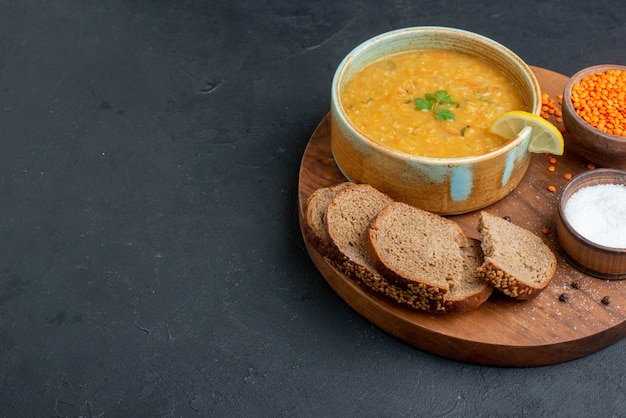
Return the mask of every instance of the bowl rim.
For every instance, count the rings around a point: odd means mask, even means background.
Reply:
[[[609,69],[618,69],[626,72],[626,65],[614,64],[595,64],[581,69],[571,76],[567,81],[564,87],[563,96],[562,107],[567,109],[569,114],[578,124],[583,125],[588,128],[597,135],[600,135],[619,142],[623,141],[626,142],[626,137],[605,132],[587,123],[575,110],[571,101],[571,93],[573,85],[586,76],[605,71]]]
[[[580,173],[573,177],[565,186],[562,190],[559,199],[557,208],[559,218],[568,232],[575,240],[604,253],[619,255],[626,255],[626,247],[612,247],[597,243],[587,238],[581,234],[574,228],[565,214],[565,208],[568,200],[575,192],[585,187],[585,184],[594,178],[607,174],[617,174],[622,176],[626,179],[626,170],[611,168],[598,168]],[[622,184],[626,186],[626,181],[624,183],[606,182],[598,183],[601,184]],[[565,197],[568,193],[570,195],[566,200]],[[574,191],[571,189],[577,189]]]
[[[490,152],[473,156],[444,158],[440,157],[429,157],[406,153],[381,144],[371,139],[354,126],[345,113],[339,99],[339,85],[345,71],[354,57],[373,47],[390,39],[404,36],[415,35],[426,32],[437,32],[448,35],[454,35],[458,34],[468,36],[479,41],[484,45],[501,53],[510,61],[518,66],[530,81],[531,89],[534,93],[534,103],[530,103],[530,112],[538,115],[541,109],[541,90],[538,80],[526,62],[511,50],[497,41],[480,34],[461,29],[442,26],[415,26],[391,30],[377,35],[364,41],[351,50],[340,62],[333,76],[331,96],[331,107],[335,108],[341,118],[359,138],[378,151],[394,158],[399,158],[418,163],[433,165],[453,166],[477,163],[499,155],[505,154],[521,145],[530,135],[533,127],[525,126],[516,137],[500,147]]]

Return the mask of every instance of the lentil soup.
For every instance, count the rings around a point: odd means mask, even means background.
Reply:
[[[457,158],[485,154],[502,146],[509,140],[489,132],[490,125],[497,116],[510,110],[528,110],[522,97],[513,83],[500,71],[477,58],[461,52],[435,49],[400,53],[372,63],[354,75],[344,86],[340,95],[341,104],[348,118],[355,127],[372,140],[386,146],[411,154],[434,158]],[[432,109],[418,110],[417,99],[423,99],[430,95],[431,102],[436,92],[447,93],[449,103],[434,104]],[[448,116],[442,120],[438,119],[437,109],[444,109]]]

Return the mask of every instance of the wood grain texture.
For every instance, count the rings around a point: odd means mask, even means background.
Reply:
[[[477,309],[463,314],[440,316],[414,311],[367,291],[332,268],[305,239],[311,258],[326,281],[352,308],[368,320],[390,334],[421,349],[450,358],[479,364],[505,366],[535,366],[553,364],[586,356],[612,344],[626,336],[626,282],[593,278],[572,267],[560,253],[555,232],[559,194],[567,181],[564,177],[565,173],[577,174],[587,169],[587,160],[567,151],[567,135],[565,135],[566,154],[558,159],[555,172],[548,171],[548,157],[544,155],[533,155],[530,166],[521,184],[509,196],[484,210],[503,216],[510,216],[512,221],[542,237],[546,243],[557,254],[558,264],[556,276],[545,290],[534,299],[526,301],[515,301],[495,293],[488,301]],[[345,179],[335,164],[331,151],[329,124],[327,115],[315,130],[303,155],[299,176],[299,209],[301,226],[307,198],[314,190],[341,182]],[[544,91],[555,99],[562,91],[567,80],[565,76],[548,70],[532,67]],[[469,237],[478,238],[478,212],[448,218],[456,220]],[[558,296],[567,292],[570,300],[561,303]],[[601,301],[604,296],[610,296],[612,302],[605,306]],[[557,188],[556,194],[548,191],[549,184]],[[541,232],[544,227],[551,231],[547,236]],[[576,281],[580,286],[577,290],[571,285]]]

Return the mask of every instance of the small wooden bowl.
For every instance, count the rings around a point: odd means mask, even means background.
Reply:
[[[567,82],[564,89],[562,106],[563,122],[569,139],[566,143],[566,149],[570,150],[601,166],[615,168],[626,169],[626,137],[607,133],[592,126],[576,113],[571,100],[572,86],[588,75],[604,72],[610,69],[618,69],[626,72],[626,66],[605,64],[588,67],[573,75]]]
[[[626,185],[626,171],[606,168],[586,171],[574,177],[563,189],[558,206],[557,229],[558,240],[564,255],[575,268],[597,278],[617,280],[626,279],[626,248],[617,248],[600,245],[586,238],[576,231],[565,215],[565,207],[570,197],[576,192],[584,187],[605,184],[615,184]]]

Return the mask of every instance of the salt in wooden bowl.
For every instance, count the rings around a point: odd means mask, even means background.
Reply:
[[[624,243],[626,236],[618,230],[626,224],[626,218],[621,218],[618,228],[602,232],[602,228],[609,229],[606,222],[603,226],[602,213],[608,209],[618,207],[626,209],[625,193],[615,193],[598,201],[580,201],[581,195],[576,196],[577,202],[577,207],[572,209],[575,194],[583,189],[587,196],[593,197],[593,192],[601,192],[594,186],[612,186],[619,187],[619,191],[626,191],[626,170],[604,168],[586,171],[574,177],[563,189],[558,206],[557,227],[558,242],[566,258],[574,267],[587,274],[602,279],[626,279],[626,243],[615,246],[614,242]],[[591,236],[589,232],[589,227],[599,229],[594,233],[602,237]],[[614,192],[615,188],[605,189],[604,194]],[[579,205],[584,202],[584,206]]]

